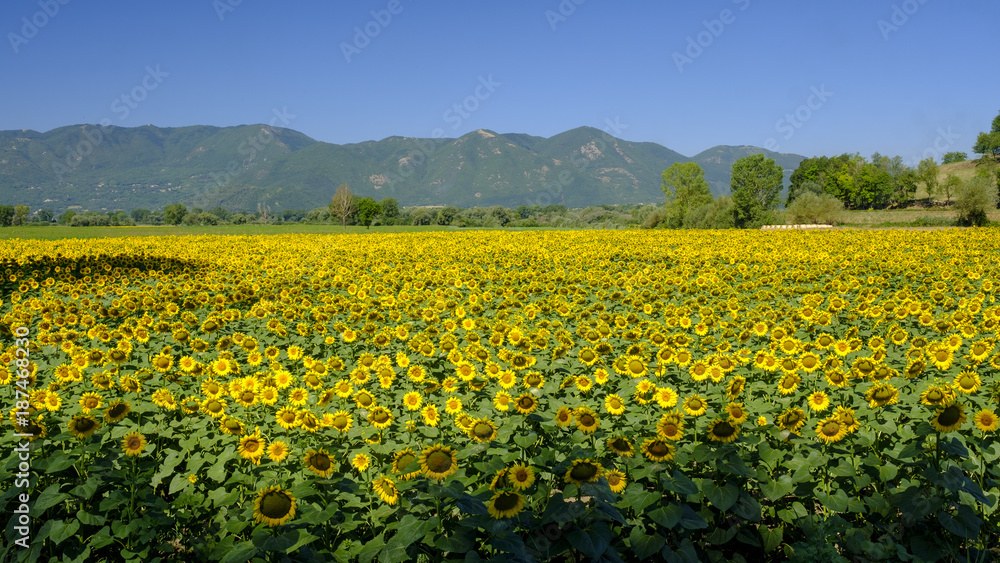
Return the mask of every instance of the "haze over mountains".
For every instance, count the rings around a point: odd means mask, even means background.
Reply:
[[[74,125],[42,133],[29,130],[0,131],[0,204],[23,204],[60,212],[66,209],[105,210],[144,208],[156,209],[178,202],[207,209],[219,206],[232,210],[254,210],[262,203],[273,209],[310,209],[327,205],[339,184],[348,183],[354,195],[397,199],[401,206],[452,205],[460,207],[562,204],[570,208],[606,204],[662,202],[661,172],[675,162],[698,161],[715,195],[728,194],[732,162],[744,156],[762,152],[782,166],[787,177],[805,157],[746,146],[716,146],[690,158],[655,143],[624,141],[596,128],[580,127],[546,138],[522,134],[502,134],[480,129],[457,138],[411,138],[394,136],[378,141],[339,145],[317,141],[294,130],[262,124],[227,127],[197,126],[175,128]]]

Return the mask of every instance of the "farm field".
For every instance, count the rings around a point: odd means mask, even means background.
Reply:
[[[1000,541],[1000,419],[1000,303],[996,303],[1000,233],[995,228],[933,231],[487,231],[357,234],[205,235],[3,240],[1,403],[7,416],[0,442],[0,512],[6,521],[0,561],[298,561],[509,560],[706,561],[997,560]],[[21,504],[29,505],[30,530],[17,530]]]

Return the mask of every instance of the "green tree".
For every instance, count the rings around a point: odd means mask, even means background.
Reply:
[[[130,212],[130,217],[138,224],[144,224],[149,222],[152,216],[152,211],[148,209],[138,208],[134,209]]]
[[[767,222],[771,216],[772,211],[776,208],[783,181],[783,169],[773,160],[760,153],[738,159],[732,166],[731,188],[734,212],[734,225],[738,228],[758,228]]]
[[[53,211],[46,209],[40,209],[36,215],[39,221],[43,223],[49,223],[53,221],[54,215]]]
[[[973,152],[982,155],[984,159],[991,157],[1000,161],[1000,112],[994,120],[993,119],[991,130],[987,132],[980,132],[973,148]]]
[[[988,223],[987,212],[997,207],[997,194],[991,180],[984,176],[975,176],[957,188],[954,207],[957,212],[957,223],[962,226],[982,226]]]
[[[941,188],[946,198],[946,204],[950,203],[952,196],[962,184],[962,180],[950,172],[946,177],[945,181],[941,184]]]
[[[347,183],[339,185],[329,205],[330,212],[330,216],[339,218],[345,231],[347,222],[355,210],[354,203],[354,198]]]
[[[447,206],[437,211],[435,218],[435,223],[439,225],[451,225],[452,223],[458,215],[460,210],[458,208],[451,206]]]
[[[672,228],[679,228],[684,225],[685,217],[690,211],[703,205],[711,203],[713,199],[708,183],[704,180],[704,171],[699,164],[693,162],[679,163],[673,164],[662,173],[661,180],[661,188],[666,197],[667,213],[667,227]]]
[[[381,213],[381,207],[372,197],[363,197],[357,200],[357,215],[359,222],[369,229],[373,219]]]
[[[936,195],[938,187],[938,181],[939,167],[933,158],[929,157],[919,162],[916,172],[917,178],[924,183],[928,195],[931,199]]]
[[[379,204],[382,210],[381,214],[383,218],[393,220],[400,216],[400,211],[399,205],[397,200],[393,198],[385,198],[379,201]]]
[[[163,213],[163,220],[165,224],[176,225],[180,224],[184,218],[189,213],[185,205],[178,203],[165,206]]]
[[[14,207],[9,205],[0,205],[0,226],[11,226],[13,222],[15,211]]]
[[[969,159],[967,153],[955,151],[956,152],[949,152],[944,154],[942,160],[942,164],[947,164],[963,162]]]
[[[72,225],[72,221],[76,214],[76,212],[72,210],[67,210],[59,216],[58,223],[65,225]]]
[[[28,221],[28,216],[30,213],[30,206],[22,204],[14,205],[14,212],[13,225],[25,225]]]

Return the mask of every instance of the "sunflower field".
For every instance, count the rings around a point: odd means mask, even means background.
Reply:
[[[409,234],[149,237],[0,242],[1,401],[5,422],[0,441],[0,512],[6,522],[0,556],[3,561],[533,561],[1000,560],[1000,445],[998,441],[1000,232],[986,229],[937,231],[721,232],[457,232]]]

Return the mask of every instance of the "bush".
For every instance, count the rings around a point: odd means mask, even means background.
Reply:
[[[811,192],[804,192],[787,207],[787,218],[793,224],[837,224],[844,207],[840,200],[829,194],[818,194]]]
[[[989,179],[977,175],[963,184],[956,190],[954,207],[957,212],[957,224],[964,226],[982,226],[988,223],[987,211],[995,208],[997,204],[997,195],[996,190]]]
[[[668,212],[666,207],[658,207],[653,211],[647,215],[642,224],[642,227],[648,229],[662,227],[668,216]]]
[[[730,196],[721,196],[708,203],[704,204],[693,209],[684,217],[684,228],[711,229],[728,229],[735,228],[734,202]]]

